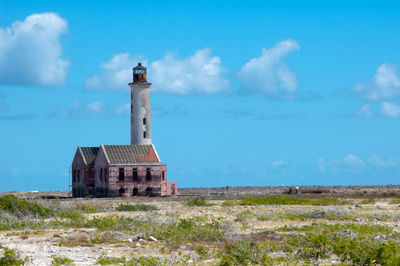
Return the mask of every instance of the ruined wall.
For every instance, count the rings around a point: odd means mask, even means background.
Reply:
[[[108,194],[109,197],[116,197],[123,196],[121,197],[142,196],[162,196],[162,184],[166,182],[166,166],[164,165],[145,164],[135,165],[133,164],[128,166],[113,166],[109,167]],[[120,180],[120,168],[124,169],[124,176],[123,180]],[[147,180],[147,169],[150,169],[151,180]],[[137,169],[137,180],[134,179],[134,170],[132,169]],[[162,172],[164,172],[164,181],[162,181]]]
[[[75,154],[75,156],[71,166],[72,170],[71,179],[72,177],[72,196],[75,197],[84,197],[86,194],[85,173],[85,164],[82,155],[79,150],[79,148],[78,148]],[[75,174],[79,172],[79,176]]]
[[[107,190],[109,174],[108,171],[109,165],[103,150],[101,147],[98,152],[95,163],[94,170],[94,196],[97,197],[106,197],[108,192]],[[100,173],[101,175],[100,169],[103,169],[103,176],[101,177]],[[107,173],[105,173],[104,169],[106,169]]]

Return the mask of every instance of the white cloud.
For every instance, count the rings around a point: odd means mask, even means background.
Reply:
[[[143,64],[147,64],[147,60],[140,56],[132,56],[128,53],[115,54],[110,61],[101,63],[100,68],[102,69],[102,73],[98,75],[94,75],[86,80],[86,88],[90,90],[120,91],[125,92],[130,90],[128,84],[128,83],[132,81],[132,69],[138,62],[142,62]]]
[[[287,97],[293,96],[297,89],[297,79],[295,73],[291,72],[284,60],[287,55],[294,51],[298,51],[300,47],[296,41],[289,39],[277,43],[273,48],[267,49],[263,48],[261,57],[253,58],[243,66],[237,75],[240,81],[240,91],[247,92],[253,94],[263,94],[275,96]]]
[[[168,53],[160,60],[152,62],[150,69],[151,80],[154,85],[154,91],[158,92],[180,94],[184,95],[194,93],[200,93],[211,94],[229,90],[229,81],[223,77],[224,73],[228,71],[221,65],[221,59],[216,56],[211,56],[211,49],[205,48],[207,49],[198,50],[192,55],[183,59],[177,59],[173,53]]]
[[[375,155],[369,158],[369,162],[376,167],[379,168],[385,169],[386,168],[398,166],[400,162],[400,158],[389,158],[385,160],[379,156]]]
[[[371,117],[372,115],[372,113],[370,109],[371,109],[371,105],[370,104],[366,104],[362,106],[355,114],[355,116],[364,117]]]
[[[326,170],[325,161],[326,160],[322,158],[318,158],[317,161],[318,166],[318,170],[321,172],[325,172]]]
[[[103,113],[105,111],[105,107],[104,103],[100,101],[97,101],[93,103],[87,105],[87,110],[88,114],[97,115]]]
[[[282,160],[278,160],[280,161],[276,161],[272,162],[272,166],[274,167],[278,167],[281,166],[286,165],[286,162]]]
[[[85,117],[92,116],[107,115],[108,112],[107,112],[105,104],[103,102],[99,101],[94,102],[89,104],[85,104],[79,101],[74,102],[74,103],[72,108],[65,108],[58,110],[55,114],[55,115],[63,117]]]
[[[356,155],[349,154],[342,159],[336,162],[340,164],[344,164],[357,168],[364,167],[365,165],[364,161],[355,156]]]
[[[361,159],[354,155],[350,154],[349,154],[344,157],[338,160],[333,160],[325,161],[325,159],[321,158],[317,158],[318,170],[321,172],[326,172],[327,170],[334,171],[351,171],[363,168],[366,166],[365,162]]]
[[[168,53],[160,60],[152,62],[148,68],[148,73],[149,81],[153,83],[152,90],[154,92],[178,94],[184,95],[194,93],[201,93],[210,94],[225,91],[229,89],[229,81],[222,76],[227,71],[221,64],[220,58],[216,56],[211,56],[211,49],[198,50],[192,55],[183,59],[177,59],[173,53]],[[143,60],[143,58],[130,56],[128,53],[114,55],[110,62],[101,63],[102,73],[91,77],[86,80],[86,88],[93,89],[117,91],[125,91],[129,90],[127,83],[132,80],[132,69],[140,60],[145,66],[147,60]]]
[[[382,105],[382,110],[383,114],[392,118],[396,118],[400,117],[400,106],[397,105],[393,103],[387,102],[383,102]]]
[[[67,32],[68,25],[66,20],[54,13],[42,13],[28,16],[24,21],[16,21],[10,27],[4,28],[0,28],[0,85],[23,85],[46,86],[60,85],[66,78],[69,66],[69,62],[61,58],[62,50],[60,42],[60,35]]]
[[[115,114],[120,115],[125,115],[130,114],[130,108],[131,104],[129,103],[124,103],[126,104],[121,104],[116,106],[114,110]]]
[[[400,165],[400,157],[394,158],[389,158],[385,159],[377,155],[370,156],[367,160],[363,160],[354,155],[350,154],[339,160],[332,160],[326,161],[322,158],[317,158],[318,170],[321,172],[326,172],[327,170],[332,171],[357,171],[361,169],[371,169],[371,167],[380,169],[384,169],[392,167],[396,167]]]
[[[400,79],[397,73],[397,65],[393,64],[385,63],[378,67],[375,75],[372,80],[365,82],[357,84],[353,89],[353,90],[369,100],[375,101],[392,99],[400,95]]]

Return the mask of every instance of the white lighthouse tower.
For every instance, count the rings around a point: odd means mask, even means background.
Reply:
[[[147,82],[147,68],[138,63],[138,65],[133,68],[133,82],[128,84],[131,88],[131,145],[147,145],[152,144],[151,137],[151,122],[150,99],[150,89],[151,83]]]

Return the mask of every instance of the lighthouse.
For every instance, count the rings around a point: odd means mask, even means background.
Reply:
[[[147,70],[140,62],[133,70],[133,81],[128,84],[131,89],[131,143],[127,145],[106,145],[102,144],[98,147],[82,147],[78,146],[71,166],[72,172],[72,197],[85,197],[89,196],[98,197],[121,197],[152,196],[168,196],[178,194],[177,182],[167,182],[167,165],[162,162],[151,140],[150,84],[147,80]]]
[[[152,144],[151,137],[151,121],[150,98],[150,89],[151,83],[147,82],[147,68],[138,63],[138,65],[133,68],[133,82],[128,84],[131,89],[131,145],[148,145]]]

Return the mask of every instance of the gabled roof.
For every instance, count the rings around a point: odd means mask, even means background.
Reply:
[[[79,147],[81,153],[85,164],[88,165],[92,163],[95,159],[97,155],[99,148],[100,147]]]
[[[104,151],[106,157],[109,164],[130,164],[142,162],[154,162],[158,163],[161,162],[157,154],[153,145],[101,145],[101,147]]]

